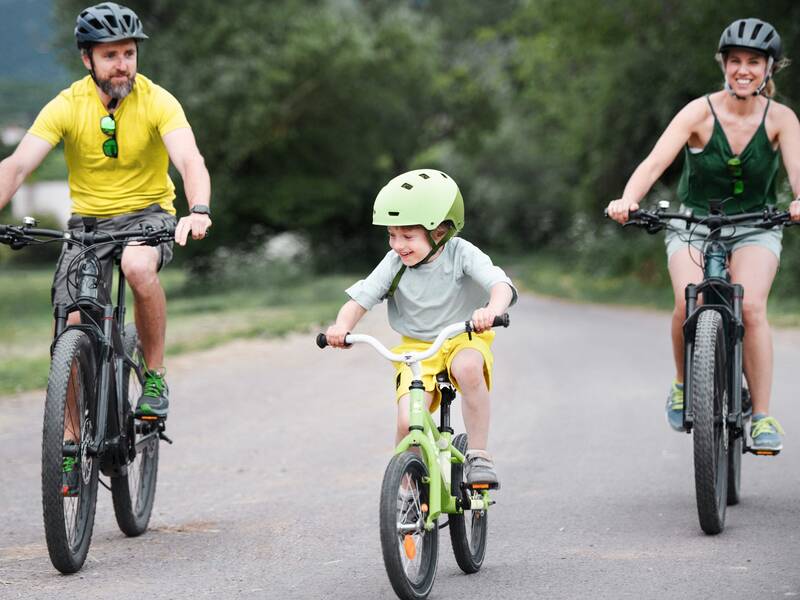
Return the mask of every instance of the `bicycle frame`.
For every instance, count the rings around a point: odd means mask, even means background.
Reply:
[[[452,390],[444,389],[440,410],[442,423],[438,428],[425,406],[424,386],[421,380],[421,362],[436,353],[445,340],[460,333],[472,331],[471,322],[452,324],[445,328],[427,350],[415,353],[395,354],[389,351],[372,336],[359,334],[348,334],[344,341],[348,344],[366,342],[383,356],[391,361],[405,363],[412,371],[412,381],[409,387],[410,402],[409,411],[409,432],[394,449],[396,455],[418,446],[428,470],[429,500],[428,513],[424,526],[427,531],[436,527],[436,519],[443,513],[461,513],[465,507],[466,497],[453,496],[450,492],[452,479],[452,464],[464,464],[467,458],[452,444],[453,432],[450,426],[449,408],[455,394]],[[469,495],[469,509],[488,511],[491,502],[487,485],[473,485],[474,490],[480,490],[480,497]],[[508,326],[508,314],[495,319],[494,326]],[[327,344],[324,334],[318,334],[317,345],[323,349]]]
[[[129,433],[126,421],[127,399],[122,397],[124,383],[122,379],[125,365],[143,382],[143,373],[132,357],[125,354],[122,337],[126,307],[126,279],[121,267],[122,245],[117,248],[114,255],[114,266],[108,288],[113,288],[113,271],[117,272],[117,284],[116,307],[111,300],[111,289],[106,290],[105,283],[97,268],[97,260],[93,248],[94,240],[89,238],[87,250],[78,263],[77,296],[71,304],[56,304],[54,311],[56,326],[51,352],[60,336],[70,329],[80,329],[90,336],[97,353],[98,376],[95,383],[95,397],[97,401],[97,421],[93,439],[86,443],[87,454],[99,458],[101,471],[107,476],[125,475],[128,464],[139,449],[149,443],[151,437],[158,436],[166,440],[163,421],[158,421],[156,427],[137,441],[135,450],[129,450]],[[68,315],[75,310],[79,311],[82,317],[82,323],[67,325]]]
[[[689,284],[685,289],[686,305],[686,319],[683,326],[685,351],[684,362],[685,373],[691,373],[697,320],[703,311],[713,310],[721,314],[729,358],[728,365],[728,389],[729,391],[727,421],[735,438],[744,435],[744,427],[742,413],[742,364],[744,328],[742,310],[742,304],[744,289],[740,284],[731,284],[727,264],[727,252],[720,240],[720,228],[711,228],[708,242],[704,250],[704,280],[699,284]],[[694,422],[692,381],[688,376],[684,382],[685,390],[684,428],[690,433]],[[703,297],[703,305],[698,305],[698,295]]]

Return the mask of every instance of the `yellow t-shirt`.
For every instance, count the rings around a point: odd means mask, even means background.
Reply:
[[[132,212],[157,204],[174,215],[175,187],[168,174],[169,157],[162,139],[165,134],[180,128],[188,128],[189,124],[179,103],[171,94],[142,75],[137,74],[133,91],[120,102],[115,112],[118,158],[109,158],[103,154],[102,145],[109,137],[100,130],[100,119],[108,114],[101,102],[93,80],[88,75],[60,93],[42,109],[29,132],[55,146],[63,139],[65,144],[65,157],[69,173],[69,182],[73,213],[89,216],[106,217]]]

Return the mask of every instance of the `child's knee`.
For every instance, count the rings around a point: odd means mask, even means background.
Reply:
[[[477,357],[471,355],[468,360],[455,361],[451,367],[451,373],[461,389],[473,389],[485,386],[484,365],[482,357],[478,353]]]

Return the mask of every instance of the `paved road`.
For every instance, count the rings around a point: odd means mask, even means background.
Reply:
[[[777,458],[744,457],[742,503],[729,511],[725,533],[708,538],[699,529],[694,501],[690,437],[669,431],[664,420],[662,402],[671,374],[667,316],[662,313],[579,305],[524,296],[512,314],[512,328],[497,334],[492,446],[503,483],[492,514],[489,550],[483,571],[466,577],[457,569],[445,534],[433,598],[548,599],[599,598],[783,598],[800,596],[800,406],[793,378],[800,364],[800,331],[779,331],[775,337],[777,359],[774,410],[789,434],[785,451]],[[382,565],[377,526],[377,500],[383,470],[391,452],[394,414],[390,391],[391,368],[366,346],[347,351],[317,351],[310,334],[277,341],[249,341],[174,360],[169,367],[173,401],[169,432],[177,443],[163,449],[156,506],[148,534],[128,540],[115,528],[109,495],[101,490],[93,542],[87,564],[79,575],[61,576],[50,565],[44,545],[39,494],[40,393],[0,399],[0,598],[238,598],[359,599],[394,598]],[[361,330],[391,340],[381,314],[370,314]]]

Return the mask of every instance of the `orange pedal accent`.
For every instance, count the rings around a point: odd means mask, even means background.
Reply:
[[[428,512],[428,506],[426,503],[422,503],[420,507],[422,512],[424,513]]]
[[[475,484],[471,484],[471,487],[474,489],[489,489],[489,484],[483,484],[477,483]]]
[[[152,416],[142,416],[138,418],[142,419],[140,420],[154,421],[158,420],[158,417]]]
[[[62,496],[64,496],[64,497],[68,496],[69,491],[69,487],[66,485],[65,484],[62,488]]]
[[[414,559],[416,555],[416,546],[412,536],[410,534],[406,534],[404,538],[403,544],[406,555],[410,560]]]

